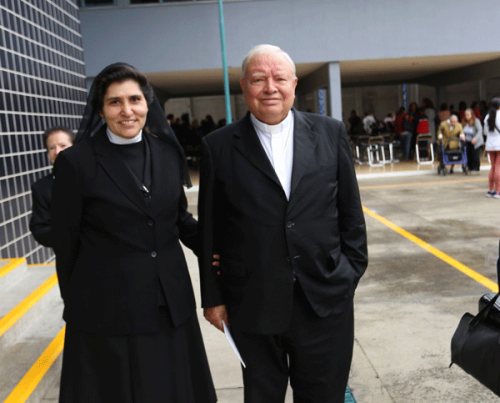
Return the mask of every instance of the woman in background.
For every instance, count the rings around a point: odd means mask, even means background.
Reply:
[[[489,190],[486,195],[490,197],[500,198],[500,113],[497,112],[500,108],[500,98],[497,97],[492,99],[491,104],[491,108],[486,116],[484,130],[486,136],[487,136],[485,148],[489,155],[491,166],[489,174]]]
[[[479,173],[480,167],[480,154],[481,150],[480,148],[484,143],[482,126],[479,119],[475,115],[472,109],[469,108],[464,111],[464,118],[462,122],[463,129],[465,136],[467,151],[467,161],[470,172]]]
[[[451,115],[449,108],[448,110],[448,106],[446,103],[442,103],[440,107],[440,111],[438,112],[438,116],[441,122],[445,121],[449,119]]]

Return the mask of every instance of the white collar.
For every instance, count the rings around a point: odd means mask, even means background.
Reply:
[[[142,139],[142,129],[135,137],[128,139],[124,138],[117,135],[112,132],[108,127],[106,131],[109,141],[114,144],[121,145],[134,144],[140,142]]]
[[[292,122],[293,116],[293,112],[290,110],[285,119],[279,123],[275,125],[269,125],[260,121],[251,113],[250,118],[253,125],[259,130],[265,134],[271,135],[276,134],[283,132],[289,128]]]

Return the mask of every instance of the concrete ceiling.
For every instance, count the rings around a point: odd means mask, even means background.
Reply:
[[[413,81],[424,82],[427,76],[431,82],[432,76],[449,71],[453,71],[494,61],[500,62],[500,52],[421,57],[409,58],[400,58],[369,60],[341,61],[340,65],[342,85],[351,86],[373,85],[377,84],[402,82],[409,83]],[[224,94],[222,69],[209,69],[205,70],[177,71],[152,73],[146,75],[155,89],[170,98],[189,96],[195,96]],[[299,82],[325,66],[326,63],[298,63],[296,66]],[[240,93],[239,81],[241,74],[241,67],[228,67],[230,89],[231,93]]]

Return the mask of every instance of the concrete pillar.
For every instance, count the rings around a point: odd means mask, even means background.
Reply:
[[[415,102],[419,105],[420,105],[419,98],[419,88],[418,84],[407,84],[406,87],[406,95],[407,93],[406,99],[406,103],[407,103],[406,107],[408,108],[411,103]]]
[[[328,91],[328,99],[327,103],[329,110],[329,116],[330,116],[339,120],[342,120],[342,99],[341,84],[340,67],[338,62],[331,62],[328,66],[328,78],[329,82]]]
[[[126,6],[130,5],[130,0],[115,0],[115,5],[118,6]]]

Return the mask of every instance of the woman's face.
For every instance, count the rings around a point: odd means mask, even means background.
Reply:
[[[134,138],[144,127],[148,110],[147,102],[139,85],[135,80],[128,79],[122,82],[115,82],[110,84],[104,96],[103,105],[100,116],[104,118],[108,127],[112,132],[120,137],[127,139]]]
[[[466,110],[464,114],[465,121],[467,121],[467,122],[471,120],[472,116],[471,112],[468,110]]]

